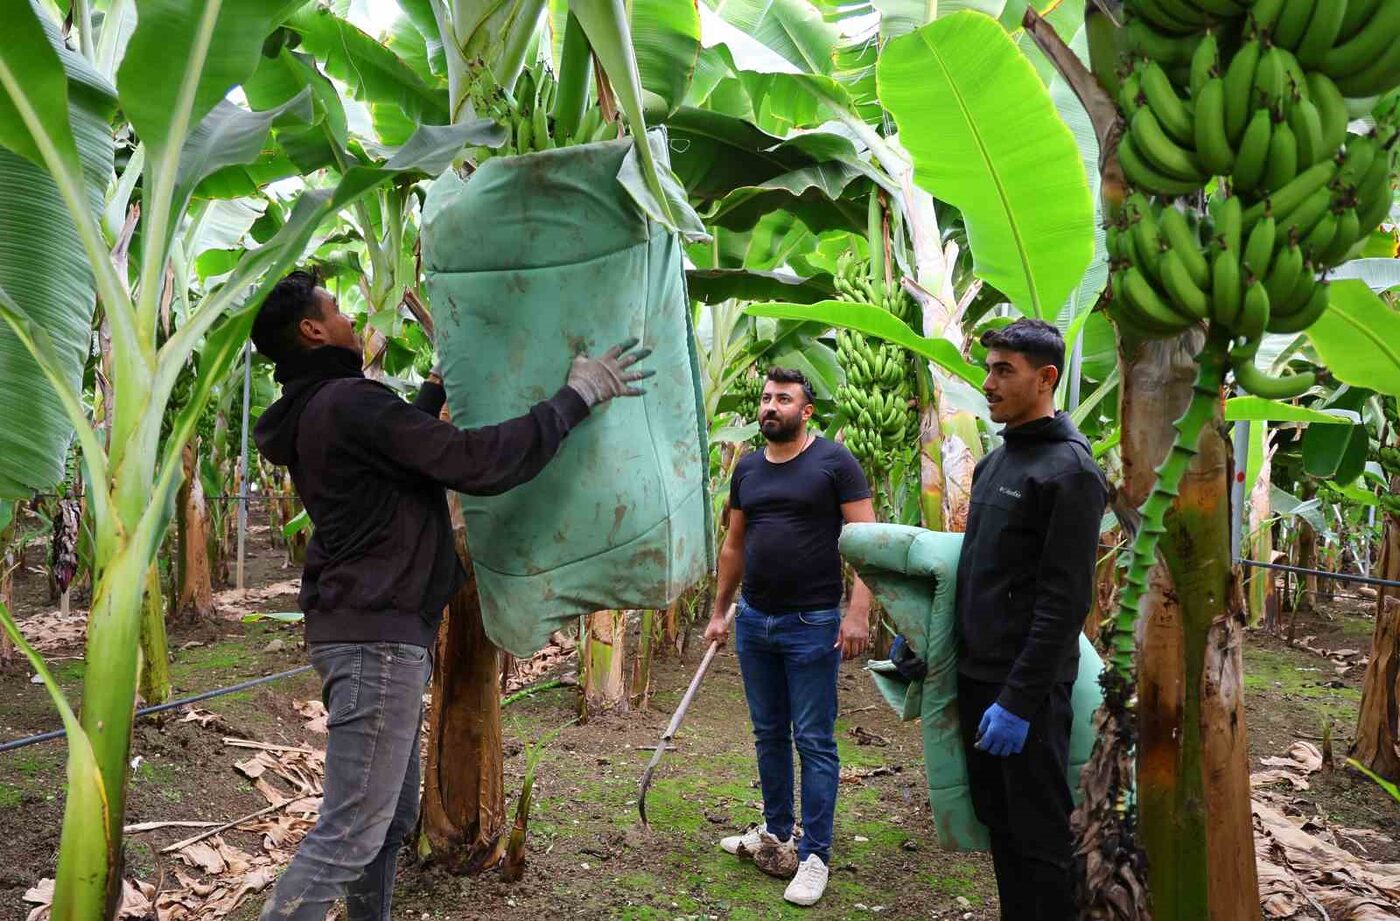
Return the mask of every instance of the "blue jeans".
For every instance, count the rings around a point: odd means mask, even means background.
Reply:
[[[794,823],[794,786],[792,748],[794,741],[801,760],[803,837],[798,846],[799,860],[816,853],[829,865],[835,806],[839,782],[839,760],[835,736],[837,684],[842,654],[836,646],[842,616],[838,609],[770,616],[740,601],[735,622],[735,643],[753,728],[767,829],[782,841],[791,834]]]
[[[431,656],[425,647],[401,643],[319,643],[310,645],[310,660],[322,678],[329,732],[321,813],[263,908],[261,920],[322,921],[337,898],[345,897],[348,921],[389,921],[398,852],[417,821],[419,798],[419,734],[422,717],[422,697],[432,670]]]

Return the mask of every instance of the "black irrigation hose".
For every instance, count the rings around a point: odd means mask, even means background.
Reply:
[[[262,684],[292,676],[311,670],[314,666],[306,665],[286,671],[254,679],[231,686],[137,710],[134,717],[140,717],[183,707],[188,705],[250,688]],[[570,685],[566,680],[552,679],[530,685],[503,699],[501,706],[507,706],[519,700],[547,690]],[[67,730],[60,729],[0,744],[0,754],[32,745],[64,737]]]
[[[1384,587],[1400,588],[1400,581],[1383,579],[1366,576],[1333,572],[1281,564],[1267,563],[1245,559],[1235,560],[1240,565],[1316,576],[1341,581],[1359,583]]]
[[[250,688],[262,684],[303,673],[312,669],[312,665],[305,665],[290,670],[250,680],[231,686],[144,708],[136,711],[135,718],[183,707],[188,705]],[[67,730],[60,729],[23,738],[0,744],[0,753],[16,750],[34,744],[64,737]]]
[[[300,497],[296,495],[281,495],[258,492],[253,492],[246,497],[250,503],[259,502],[288,501],[300,501]],[[237,494],[220,494],[218,495],[207,495],[203,498],[207,501],[242,501],[245,497]],[[79,497],[65,496],[49,493],[37,493],[32,496],[37,499],[75,499]]]

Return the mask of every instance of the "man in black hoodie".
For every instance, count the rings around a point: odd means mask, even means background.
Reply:
[[[564,387],[520,417],[475,430],[462,430],[438,418],[446,394],[433,373],[412,406],[361,373],[361,352],[352,321],[310,273],[294,272],[276,286],[260,309],[251,335],[259,352],[273,360],[284,395],[261,415],[254,432],[258,448],[270,462],[287,466],[315,529],[307,548],[300,598],[310,658],[322,678],[329,730],[322,812],[263,910],[262,919],[323,920],[333,901],[345,896],[348,921],[389,921],[397,852],[416,821],[419,796],[419,738],[423,693],[432,669],[431,649],[444,606],[466,579],[454,547],[445,489],[480,495],[499,494],[534,477],[556,453],[565,435],[587,417],[592,406],[615,397],[640,395],[633,383],[653,373],[627,370],[650,351],[627,352],[636,341],[617,346],[599,359],[575,357]]]
[[[993,421],[1004,424],[1002,445],[980,461],[974,471],[971,509],[959,564],[956,601],[959,630],[958,705],[972,797],[977,817],[989,828],[1003,920],[1012,921],[1069,921],[1077,917],[1072,876],[1071,795],[1066,776],[1072,713],[1069,696],[1078,668],[1078,639],[1090,602],[1097,545],[1108,492],[1088,444],[1065,412],[1055,411],[1054,392],[1063,370],[1064,342],[1057,329],[1044,321],[1024,319],[984,334],[988,373],[983,385]]]

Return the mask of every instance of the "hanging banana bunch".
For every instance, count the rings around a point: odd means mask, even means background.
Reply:
[[[562,136],[556,129],[556,121],[552,114],[560,90],[554,74],[543,61],[537,61],[522,72],[512,90],[498,83],[488,69],[483,69],[472,83],[468,96],[480,117],[493,119],[507,129],[508,139],[500,148],[474,148],[472,160],[479,163],[494,156],[520,155],[557,148],[616,139],[622,135],[621,121],[604,120],[597,104],[585,108],[576,130]]]
[[[847,421],[844,431],[845,444],[860,463],[887,506],[894,501],[886,484],[892,473],[909,468],[918,427],[918,416],[915,407],[915,367],[911,354],[897,345],[843,329],[837,332],[837,358],[845,373],[845,382],[836,393],[837,406]],[[899,285],[876,284],[870,263],[847,251],[839,259],[834,283],[839,297],[847,301],[877,305],[906,323],[913,322],[918,306]]]
[[[1390,478],[1400,476],[1400,447],[1381,445],[1373,450],[1372,457],[1381,467],[1386,477]]]
[[[1127,128],[1117,152],[1126,178],[1137,190],[1108,229],[1113,317],[1139,338],[1168,337],[1205,320],[1230,336],[1230,365],[1240,386],[1261,397],[1288,398],[1302,394],[1315,382],[1309,374],[1276,379],[1255,368],[1254,357],[1263,332],[1297,333],[1315,322],[1328,305],[1326,271],[1349,259],[1390,210],[1397,131],[1387,116],[1369,134],[1349,134],[1346,98],[1378,95],[1400,82],[1400,0],[1128,0],[1128,72],[1119,85],[1119,100]],[[1214,177],[1221,177],[1208,203],[1209,213],[1196,220],[1191,209],[1160,200],[1199,194]]]
[[[766,380],[766,376],[756,366],[742,376],[734,383],[732,392],[737,396],[740,402],[740,414],[745,418],[752,420],[758,419],[759,415],[761,399]]]
[[[1145,504],[1118,617],[1107,629],[1120,672],[1131,668],[1135,619],[1168,509],[1229,370],[1243,390],[1265,398],[1293,398],[1305,392],[1316,382],[1311,372],[1275,378],[1254,365],[1264,333],[1298,333],[1313,324],[1329,306],[1327,271],[1352,257],[1392,207],[1397,107],[1376,114],[1376,127],[1365,133],[1350,133],[1347,100],[1380,96],[1400,82],[1400,0],[1125,0],[1127,54],[1119,65],[1118,100],[1126,127],[1117,154],[1131,192],[1106,229],[1111,268],[1109,310],[1121,332],[1139,339],[1166,338],[1203,323],[1209,327],[1193,401],[1176,425],[1178,437]]]

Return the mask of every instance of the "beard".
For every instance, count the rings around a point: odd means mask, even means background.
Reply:
[[[779,416],[771,416],[763,419],[760,424],[761,433],[769,443],[788,443],[796,440],[802,428],[802,421],[800,417],[786,420]]]

